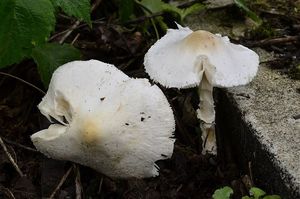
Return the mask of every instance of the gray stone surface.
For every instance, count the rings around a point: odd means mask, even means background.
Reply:
[[[293,118],[300,114],[300,95],[298,90],[300,87],[300,81],[293,81],[287,77],[267,68],[262,65],[259,69],[258,75],[249,85],[228,89],[229,92],[237,104],[237,107],[242,111],[244,120],[253,130],[254,137],[256,137],[261,144],[263,150],[265,150],[273,157],[271,161],[279,168],[282,179],[291,190],[297,192],[300,196],[300,131],[299,127],[300,123],[300,119],[297,120]]]

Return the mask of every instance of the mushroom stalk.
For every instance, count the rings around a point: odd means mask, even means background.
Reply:
[[[215,112],[214,108],[213,91],[213,86],[208,80],[205,74],[204,72],[204,74],[201,83],[198,88],[198,93],[200,101],[199,105],[199,109],[197,111],[197,117],[201,120],[200,122],[200,126],[202,133],[201,137],[202,139],[202,153],[204,154],[208,153],[212,154],[216,154],[217,153],[217,149],[215,131]]]

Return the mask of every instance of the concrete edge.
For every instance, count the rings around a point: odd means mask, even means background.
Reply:
[[[257,78],[250,85],[223,90],[219,91],[218,101],[217,122],[221,132],[226,134],[225,137],[232,139],[226,142],[231,144],[242,168],[248,168],[244,173],[249,173],[249,164],[250,164],[255,182],[270,193],[275,194],[280,194],[283,198],[300,199],[300,135],[300,131],[297,127],[298,124],[292,119],[291,115],[300,112],[300,95],[296,93],[297,88],[300,87],[300,82],[291,80],[265,67],[261,67]]]

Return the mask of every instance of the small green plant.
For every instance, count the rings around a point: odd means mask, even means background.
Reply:
[[[248,16],[249,17],[259,25],[263,24],[262,23],[262,20],[256,13],[249,9],[244,0],[234,0],[234,2],[241,10],[245,12],[246,16],[247,14]]]
[[[142,11],[143,15],[149,18],[150,24],[153,26],[157,39],[159,39],[158,26],[165,32],[168,27],[164,20],[163,14],[166,13],[170,14],[173,18],[173,20],[179,23],[183,21],[185,17],[195,12],[200,10],[205,9],[205,5],[201,3],[195,3],[184,8],[178,8],[180,7],[170,3],[166,3],[161,0],[121,0],[119,9],[120,21],[125,22],[128,20],[133,19],[137,17],[132,13],[141,13],[138,11]],[[148,23],[146,26],[148,27]]]
[[[230,197],[233,193],[233,189],[231,187],[225,186],[225,187],[218,189],[215,191],[212,197],[214,198],[212,199],[230,199]]]
[[[181,23],[184,19],[187,16],[196,11],[198,11],[205,8],[204,4],[197,3],[187,8],[181,9],[177,7],[174,5],[166,3],[161,0],[146,0],[136,1],[138,0],[134,1],[141,6],[143,10],[146,15],[150,15],[156,13],[169,13],[173,15],[177,22]],[[160,16],[155,18],[156,23],[158,23],[161,28],[165,31],[168,27],[164,22],[162,17]],[[155,29],[156,29],[154,21],[151,21]],[[158,37],[158,34],[156,30],[156,34]]]
[[[280,199],[282,198],[278,195],[268,195],[261,189],[256,187],[252,187],[249,191],[249,195],[251,196],[244,196],[240,199]],[[233,189],[231,187],[225,186],[225,187],[218,189],[215,191],[212,197],[214,199],[230,199],[232,194],[234,193]]]
[[[146,14],[151,14],[161,12],[168,12],[175,15],[175,17],[177,17],[179,21],[181,21],[188,15],[196,11],[204,8],[205,7],[203,4],[197,3],[187,8],[181,9],[177,7],[174,5],[166,3],[161,0],[144,0],[138,1],[136,0],[135,2],[140,5],[145,9]]]

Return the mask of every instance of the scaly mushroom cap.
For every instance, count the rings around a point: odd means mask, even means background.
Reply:
[[[131,79],[113,66],[96,60],[76,61],[68,63],[58,68],[54,73],[50,83],[48,92],[38,107],[44,115],[50,119],[52,117],[64,124],[52,124],[49,128],[33,134],[31,138],[36,148],[43,153],[51,158],[68,160],[88,166],[102,173],[114,178],[143,177],[150,177],[158,175],[158,168],[154,161],[171,157],[173,150],[174,139],[172,138],[175,127],[173,113],[165,96],[159,88],[150,84],[147,79]]]
[[[169,29],[166,35],[156,42],[145,55],[144,63],[146,71],[152,79],[166,87],[185,88],[194,87],[200,84],[203,74],[203,68],[205,68],[205,73],[211,76],[210,82],[213,86],[220,87],[228,87],[246,84],[251,81],[256,74],[259,63],[258,55],[253,51],[241,45],[232,44],[227,37],[222,37],[203,30],[199,30],[194,32],[188,28],[184,28],[178,25],[178,29]]]

